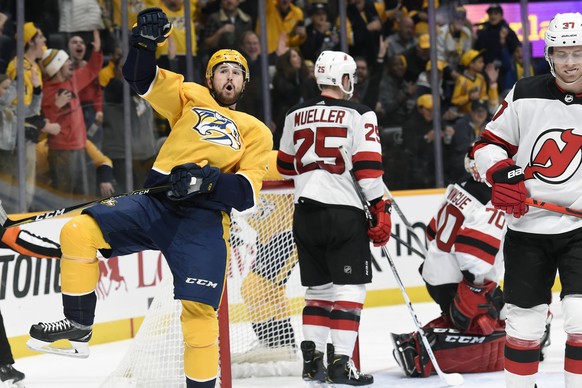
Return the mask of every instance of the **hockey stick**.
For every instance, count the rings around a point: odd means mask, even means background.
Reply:
[[[392,195],[385,183],[384,186],[384,190],[386,194],[391,201],[393,207],[411,235],[416,242],[420,248],[425,258],[427,254],[426,246],[425,245],[418,236],[414,230],[413,226],[412,226],[403,213],[397,203],[395,199]]]
[[[551,203],[530,198],[526,198],[525,202],[527,205],[547,210],[572,216],[582,218],[582,211],[563,206]]]
[[[391,233],[391,238],[395,239],[397,242],[403,245],[414,253],[416,254],[423,259],[425,259],[425,255],[423,253],[416,249],[410,244],[397,235],[393,233]]]
[[[12,227],[48,219],[63,215],[73,211],[85,208],[101,202],[111,201],[122,197],[134,195],[155,194],[168,191],[171,187],[166,185],[164,186],[159,186],[143,189],[135,190],[131,192],[117,195],[102,199],[95,200],[84,203],[46,212],[16,220],[10,219],[7,213],[0,202],[0,225],[5,228]]]
[[[385,245],[381,247],[387,259],[396,281],[399,287],[425,348],[435,370],[442,381],[449,386],[455,386],[463,384],[464,380],[463,376],[458,373],[446,373],[441,370],[438,364],[427,337],[413,308],[411,302],[396,268],[394,262]],[[372,223],[372,215],[369,209],[370,205],[364,195],[353,170],[350,156],[346,154],[345,148],[340,147],[340,151],[344,160],[345,166],[349,171],[353,186],[363,206],[368,222]]]

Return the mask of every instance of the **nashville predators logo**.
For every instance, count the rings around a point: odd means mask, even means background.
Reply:
[[[203,140],[229,147],[235,150],[240,150],[241,146],[240,133],[234,121],[226,117],[215,111],[202,108],[192,108],[192,112],[197,116],[198,120],[192,128],[201,135]]]
[[[117,201],[116,200],[112,198],[107,198],[109,199],[102,200],[100,203],[104,205],[112,207],[116,205],[117,203]]]

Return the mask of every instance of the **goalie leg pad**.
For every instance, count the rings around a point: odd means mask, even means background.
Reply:
[[[458,330],[450,328],[428,328],[424,330],[440,368],[446,373],[479,373],[503,370],[504,361],[503,354],[505,335],[504,331],[496,331],[490,335],[481,335],[461,334]],[[392,338],[394,345],[394,356],[406,375],[412,377],[427,377],[435,371],[417,331],[413,333],[397,335],[392,333]]]
[[[182,313],[180,319],[185,343],[184,358],[184,370],[186,375],[190,380],[201,381],[207,381],[216,378],[218,371],[218,321],[216,313],[212,306],[192,301],[182,300]]]

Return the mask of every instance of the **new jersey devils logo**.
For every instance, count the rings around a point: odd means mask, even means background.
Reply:
[[[582,135],[574,134],[572,128],[567,130],[559,129],[552,129],[542,133],[536,141],[533,147],[529,165],[524,170],[525,180],[535,178],[547,183],[554,184],[562,183],[571,178],[581,165],[582,161]]]
[[[192,128],[201,135],[202,135],[203,139],[210,142],[230,147],[235,150],[241,150],[241,143],[239,131],[234,121],[226,117],[215,111],[202,108],[192,108],[192,112],[198,117],[198,121]]]

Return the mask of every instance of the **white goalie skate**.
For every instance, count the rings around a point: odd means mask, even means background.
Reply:
[[[60,321],[48,323],[40,323],[31,326],[30,333],[31,338],[27,341],[26,345],[30,350],[41,352],[77,358],[87,358],[89,355],[89,348],[88,343],[92,336],[92,331],[91,327],[82,326],[65,318]],[[63,347],[55,346],[55,341],[66,340],[72,345],[68,347]]]

